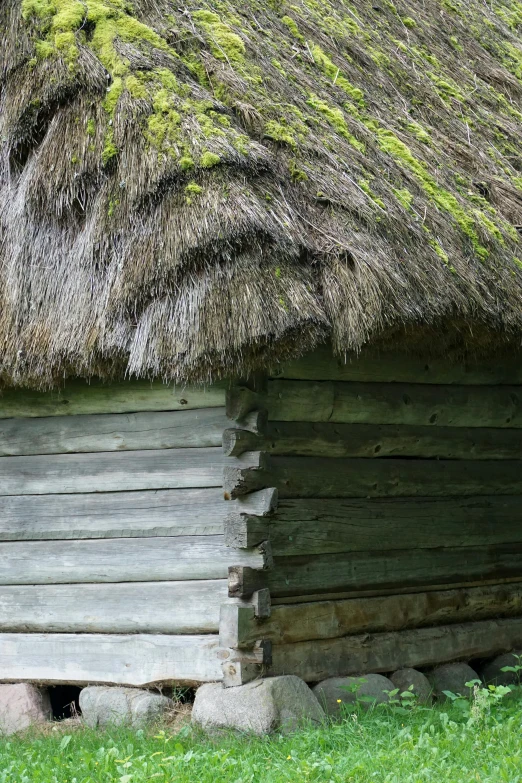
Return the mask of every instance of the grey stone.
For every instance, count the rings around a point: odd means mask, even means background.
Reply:
[[[394,673],[389,677],[394,687],[399,689],[399,692],[395,698],[400,699],[401,693],[406,692],[411,692],[416,698],[416,703],[423,704],[430,704],[432,700],[432,687],[427,677],[422,673],[412,668],[404,668]]]
[[[439,666],[432,671],[429,675],[429,679],[432,685],[434,694],[437,698],[442,699],[446,698],[443,691],[448,691],[466,698],[470,698],[472,694],[472,688],[466,687],[466,683],[470,681],[480,679],[477,673],[467,663],[453,663]]]
[[[394,686],[390,679],[380,674],[367,674],[356,677],[336,677],[327,679],[321,682],[313,688],[313,692],[328,715],[335,716],[341,712],[341,705],[359,703],[365,708],[369,708],[373,705],[389,702],[388,692],[394,690]]]
[[[231,728],[260,735],[268,734],[274,731],[290,732],[296,729],[300,723],[307,722],[319,723],[325,718],[324,713],[312,692],[303,680],[293,675],[288,675],[256,680],[241,686],[226,688],[220,683],[213,683],[202,685],[197,689],[192,715],[193,723],[207,731]]]
[[[159,718],[167,711],[173,707],[172,699],[144,690],[120,687],[90,686],[83,689],[80,693],[79,702],[83,720],[90,727],[113,725],[128,725],[138,728]]]
[[[505,653],[498,656],[484,665],[480,672],[483,680],[486,684],[501,685],[514,685],[519,683],[522,673],[512,672],[503,672],[502,668],[508,666],[515,667],[522,664],[522,651],[518,650],[509,653]]]
[[[0,735],[10,735],[28,728],[32,725],[46,722],[50,720],[52,716],[50,701],[47,690],[38,688],[31,684],[18,683],[12,684],[0,685]]]

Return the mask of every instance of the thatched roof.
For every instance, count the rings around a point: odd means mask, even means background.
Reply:
[[[64,374],[130,374],[200,380],[255,366],[303,350],[329,335],[337,351],[354,350],[387,336],[422,328],[445,343],[520,344],[522,331],[522,4],[517,0],[288,0],[132,0],[2,0],[0,7],[0,333],[0,375],[5,381],[46,385]]]

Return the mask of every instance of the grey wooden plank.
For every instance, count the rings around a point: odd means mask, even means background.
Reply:
[[[228,600],[227,580],[100,584],[76,584],[5,586],[0,587],[0,632],[37,633],[133,633],[198,634],[218,632],[220,608]]]
[[[328,677],[358,674],[362,672],[390,672],[402,667],[426,667],[450,661],[492,657],[500,653],[522,647],[522,618],[507,618],[425,628],[378,634],[366,634],[347,636],[337,639],[317,640],[285,645],[273,645],[273,664],[269,671],[271,675],[294,674],[309,682],[316,682]]]
[[[0,544],[0,585],[84,583],[202,580],[227,578],[229,566],[237,564],[256,568],[264,568],[265,558],[257,548],[249,550],[237,550],[224,547],[223,536],[179,536],[169,537],[66,541],[8,541]]]
[[[521,461],[509,460],[427,460],[405,459],[377,460],[350,458],[273,457],[261,453],[257,462],[250,467],[226,468],[224,472],[225,497],[236,498],[262,487],[276,487],[280,498],[375,497],[440,496],[522,495],[522,474],[520,470]]]
[[[274,422],[268,423],[264,436],[238,429],[226,429],[223,434],[224,453],[230,456],[238,456],[248,451],[261,451],[274,455],[286,455],[324,457],[361,457],[368,458],[409,457],[455,459],[522,459],[522,437],[518,429],[416,426],[399,424],[392,425],[352,424],[313,422]]]
[[[112,684],[142,687],[157,683],[195,683],[220,680],[222,676],[221,662],[229,653],[220,649],[218,635],[92,634],[16,634],[0,634],[0,682],[24,682],[88,684]]]
[[[158,490],[61,495],[26,495],[0,496],[0,540],[24,540],[147,537],[158,536],[198,536],[223,534],[223,519],[232,504],[225,504],[221,487],[204,489]]]
[[[429,426],[522,428],[522,388],[518,386],[433,386],[425,384],[316,382],[308,381],[273,380],[268,382],[267,408],[270,420],[279,421],[329,422],[342,423],[419,425]]]
[[[264,521],[268,528],[274,555],[278,557],[305,554],[406,549],[429,549],[447,546],[460,547],[502,544],[522,541],[522,496],[498,496],[461,497],[377,498],[352,499],[334,498],[282,499],[274,516]]]
[[[222,485],[222,473],[224,461],[221,448],[151,450],[124,452],[106,452],[95,454],[73,454],[46,456],[0,457],[0,495],[37,494],[59,494],[159,489],[218,487]]]
[[[360,354],[348,354],[340,359],[334,356],[331,346],[322,346],[298,359],[286,362],[276,367],[272,373],[272,377],[293,379],[412,383],[474,385],[522,384],[522,354],[495,355],[480,359],[475,358],[459,361],[453,361],[446,356],[438,357],[421,356],[398,352],[384,351],[364,351]]]
[[[224,606],[227,615],[231,615],[234,608],[244,611],[234,629],[238,644],[228,646],[251,647],[260,636],[274,644],[292,644],[315,639],[331,639],[359,633],[376,633],[505,617],[520,617],[522,613],[522,582],[506,584],[372,597],[366,597],[273,606],[269,617],[259,624],[254,618],[252,608]]]
[[[431,584],[440,586],[484,580],[492,581],[507,578],[522,578],[522,544],[515,543],[495,546],[453,547],[425,550],[408,549],[404,550],[361,552],[275,558],[275,568],[268,572],[268,586],[273,597],[278,597],[348,591],[413,587]]]
[[[94,380],[89,383],[81,380],[71,380],[66,382],[62,389],[46,392],[22,389],[3,389],[0,395],[0,418],[61,416],[89,414],[171,410],[183,410],[225,406],[226,383],[219,383],[205,387],[201,386],[168,386],[158,381],[134,380],[106,383]]]
[[[100,452],[221,446],[223,431],[227,425],[224,407],[203,409],[119,414],[95,414],[79,416],[55,416],[21,419],[16,418],[0,420],[0,456],[10,455],[14,456],[87,452]]]

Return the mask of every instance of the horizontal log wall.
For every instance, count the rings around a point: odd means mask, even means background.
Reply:
[[[228,392],[227,409],[240,418],[262,410],[268,419],[261,428],[228,428],[223,437],[225,454],[239,463],[225,469],[225,492],[238,502],[266,486],[279,492],[274,512],[263,518],[232,514],[226,523],[225,540],[251,547],[263,537],[269,539],[275,566],[265,574],[272,605],[270,618],[261,619],[247,606],[227,609],[227,639],[245,649],[261,636],[274,645],[272,674],[295,673],[309,680],[361,671],[390,671],[402,665],[423,666],[460,657],[485,656],[519,643],[522,609],[522,436],[522,361],[510,357],[475,363],[456,363],[395,355],[365,356],[338,365],[324,349],[275,370],[263,388],[234,387]],[[234,587],[244,600],[253,584],[247,568],[234,573]]]
[[[257,546],[235,552],[224,545],[224,515],[231,508],[223,502],[221,438],[226,424],[224,387],[172,389],[160,383],[139,382],[108,384],[70,382],[59,392],[43,393],[4,391],[0,396],[0,679],[56,682],[103,682],[138,685],[159,681],[198,682],[222,678],[221,663],[231,655],[218,647],[220,606],[228,600],[228,566],[264,568],[267,553]],[[253,464],[247,455],[240,460],[243,470]]]

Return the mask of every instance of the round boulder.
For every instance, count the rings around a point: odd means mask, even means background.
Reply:
[[[434,695],[439,699],[443,699],[447,698],[444,692],[447,691],[465,698],[471,698],[472,692],[472,687],[467,687],[465,684],[471,681],[480,679],[477,673],[467,663],[452,663],[439,666],[430,673],[429,678],[432,685]]]
[[[481,670],[481,675],[483,680],[486,684],[499,685],[516,685],[521,681],[522,672],[505,672],[501,670],[505,667],[516,667],[522,664],[522,651],[518,650],[509,653],[505,653],[498,656],[484,665]]]
[[[399,688],[399,693],[394,697],[400,699],[403,692],[412,693],[415,697],[415,702],[419,704],[430,704],[432,700],[432,687],[427,677],[422,673],[412,668],[404,668],[393,673],[390,678],[395,688]]]
[[[358,703],[366,709],[376,704],[386,703],[390,700],[388,694],[395,687],[389,678],[379,674],[367,674],[359,677],[336,677],[327,679],[314,686],[313,692],[326,713],[331,716],[338,716],[341,711],[341,705]]]

